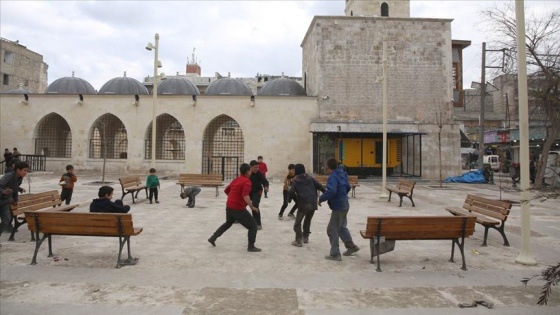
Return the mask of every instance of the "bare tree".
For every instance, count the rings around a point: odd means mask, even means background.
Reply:
[[[442,188],[443,186],[443,175],[442,152],[442,141],[441,139],[442,129],[450,114],[450,103],[444,102],[439,103],[432,99],[433,104],[433,108],[435,116],[435,122],[438,127],[438,142],[439,164],[439,187]]]
[[[530,105],[535,108],[531,112],[544,114],[546,118],[546,126],[547,136],[542,148],[542,158],[538,166],[534,189],[541,189],[549,151],[556,139],[560,137],[560,6],[555,6],[551,4],[550,8],[544,16],[537,16],[530,13],[526,19],[526,35],[527,65],[530,79],[528,80]],[[510,61],[508,64],[510,69],[515,65],[517,53],[516,40],[517,36],[514,4],[509,3],[497,6],[490,10],[482,12],[483,21],[488,26],[495,40],[496,45],[508,49]]]

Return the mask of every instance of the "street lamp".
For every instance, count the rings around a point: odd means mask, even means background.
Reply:
[[[382,70],[383,77],[377,79],[376,82],[382,81],[383,83],[382,92],[383,96],[382,129],[383,136],[382,143],[383,141],[382,152],[382,182],[381,193],[380,198],[388,198],[388,194],[386,190],[387,168],[387,108],[387,96],[388,92],[387,77],[387,72],[388,56],[387,45],[386,41],[383,41],[382,61],[383,63]],[[394,48],[391,51],[392,54],[394,52]]]
[[[151,167],[155,169],[156,151],[156,115],[157,97],[158,75],[158,67],[161,67],[161,63],[158,59],[159,45],[159,35],[157,32],[155,35],[155,45],[151,43],[148,43],[145,48],[149,51],[154,51],[154,80],[152,92],[153,97],[152,120],[152,127],[151,150]]]

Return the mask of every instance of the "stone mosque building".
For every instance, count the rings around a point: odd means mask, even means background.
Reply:
[[[364,177],[381,175],[384,89],[384,79],[387,86],[386,95],[388,151],[387,160],[388,174],[395,176],[416,176],[429,179],[439,179],[440,147],[443,177],[461,173],[459,126],[452,119],[453,107],[462,107],[462,50],[471,42],[451,40],[451,19],[410,18],[410,2],[401,0],[371,1],[346,0],[345,15],[314,17],[302,42],[302,77],[298,80],[283,76],[243,79],[228,77],[200,77],[201,70],[194,60],[187,65],[187,73],[161,81],[158,85],[156,113],[156,168],[160,174],[195,173],[218,173],[228,180],[236,176],[239,164],[263,155],[269,167],[268,177],[283,178],[289,163],[305,163],[309,172],[322,173],[327,159],[334,156],[346,165],[350,173]],[[60,172],[70,162],[79,170],[99,171],[104,168],[111,173],[145,174],[151,165],[153,110],[153,98],[147,85],[125,75],[108,80],[98,91],[84,79],[73,76],[58,79],[49,84],[44,93],[33,93],[22,88],[8,90],[0,95],[0,148],[17,147],[22,154],[46,156],[46,171]]]

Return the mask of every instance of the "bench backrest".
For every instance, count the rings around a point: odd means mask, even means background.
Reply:
[[[358,180],[358,176],[356,175],[348,175],[348,179],[350,186],[357,186],[359,184]]]
[[[452,239],[462,237],[464,227],[464,236],[467,237],[473,234],[474,230],[476,217],[472,216],[368,216],[367,221],[366,236],[369,237],[377,236],[379,224],[381,227],[381,235],[390,240],[436,239]],[[466,219],[465,224],[462,219]]]
[[[139,176],[130,176],[128,177],[123,177],[119,178],[119,181],[122,187],[125,188],[136,186],[140,186],[142,185],[142,181]]]
[[[61,205],[60,196],[58,190],[53,190],[35,194],[27,194],[18,196],[18,202],[10,204],[10,208],[13,216],[16,216],[24,213],[24,211],[34,211],[47,208]]]
[[[37,228],[35,215],[39,223],[39,232],[48,234],[92,236],[119,236],[119,217],[123,236],[135,235],[131,214],[109,213],[90,213],[68,212],[57,212],[53,211],[35,212],[26,211],[25,214],[29,230],[36,233]]]
[[[318,182],[324,186],[326,186],[328,179],[329,175],[314,175],[314,177]],[[348,181],[351,187],[352,186],[353,187],[358,185],[358,176],[356,175],[348,175]]]
[[[402,179],[399,179],[397,186],[398,189],[408,191],[412,193],[415,186],[415,181],[406,180]]]
[[[178,183],[187,182],[209,182],[207,181],[216,182],[222,182],[222,175],[220,174],[191,174],[183,173],[179,175]]]
[[[463,206],[466,209],[473,212],[482,214],[486,216],[494,218],[502,221],[506,221],[512,206],[512,202],[504,201],[494,200],[474,195],[467,195],[467,196]]]

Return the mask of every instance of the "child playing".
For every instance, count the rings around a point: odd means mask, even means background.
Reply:
[[[73,192],[74,184],[77,180],[77,176],[74,173],[74,169],[72,165],[67,165],[66,168],[66,173],[62,175],[60,179],[60,183],[59,183],[62,188],[61,194],[60,195],[60,199],[62,202],[65,201],[65,204],[68,205],[70,204]]]
[[[149,198],[150,204],[152,204],[152,200],[155,196],[155,203],[159,203],[158,198],[158,188],[160,188],[160,185],[158,177],[156,174],[156,172],[155,168],[152,168],[149,170],[150,174],[147,178],[146,185],[149,189]]]
[[[11,226],[12,216],[10,210],[10,203],[18,201],[18,193],[27,191],[24,188],[20,187],[24,178],[27,174],[29,169],[29,164],[24,161],[18,161],[13,164],[13,171],[6,174],[0,178],[0,217],[1,221],[0,226],[0,234],[3,232],[12,232],[13,227]],[[17,159],[11,159],[12,163]]]
[[[284,181],[283,190],[283,203],[279,212],[278,217],[279,220],[283,220],[283,214],[285,210],[288,206],[288,203],[290,203],[292,199],[289,197],[288,192],[290,188],[292,185],[293,180],[295,176],[295,165],[293,164],[289,164],[288,167],[288,173]],[[288,215],[290,217],[294,217],[294,213],[296,210],[298,206],[296,201],[293,206]]]
[[[122,200],[117,200],[114,202],[111,201],[113,194],[114,189],[109,186],[103,186],[99,188],[98,196],[99,198],[93,200],[90,205],[90,212],[115,213],[128,213],[131,207],[123,204]]]

